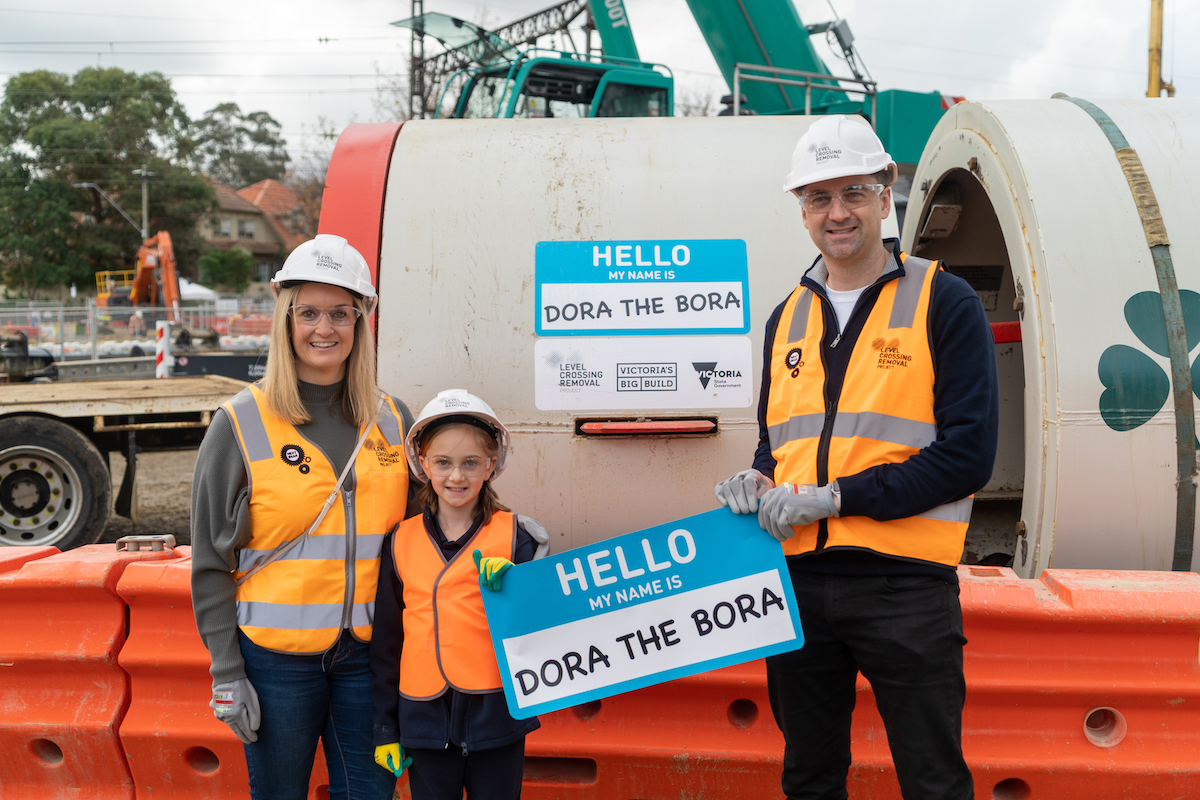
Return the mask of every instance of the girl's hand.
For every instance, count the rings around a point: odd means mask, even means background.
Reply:
[[[500,591],[502,587],[502,576],[514,563],[505,557],[482,557],[480,549],[474,549],[473,558],[479,573],[481,586],[486,586],[492,591]]]
[[[405,757],[403,748],[398,742],[377,746],[374,751],[374,760],[383,768],[394,773],[397,778],[401,777],[405,769],[412,764],[412,756]]]

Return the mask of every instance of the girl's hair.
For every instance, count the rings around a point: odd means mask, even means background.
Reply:
[[[458,429],[471,431],[477,442],[488,457],[495,459],[499,453],[499,446],[496,440],[478,427],[465,423],[455,422],[436,427],[433,431],[425,431],[419,445],[419,454],[424,457],[435,436],[446,430]],[[475,511],[483,515],[482,525],[487,525],[496,511],[510,511],[511,509],[500,502],[496,493],[489,481],[485,480],[478,495]],[[438,497],[433,488],[431,475],[429,480],[420,486],[418,498],[422,505],[436,515],[438,508]]]
[[[290,312],[295,305],[301,288],[301,284],[282,288],[277,299],[271,324],[270,351],[262,386],[268,404],[274,414],[294,426],[313,422],[300,397],[295,353],[292,343],[292,320]],[[375,379],[375,368],[371,334],[368,327],[365,300],[351,293],[354,305],[361,312],[354,326],[354,340],[347,360],[343,387],[339,393],[342,418],[348,423],[363,427],[374,422],[380,395]]]

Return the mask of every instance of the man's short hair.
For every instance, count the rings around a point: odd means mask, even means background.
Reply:
[[[889,164],[884,170],[874,173],[873,177],[875,181],[887,187],[892,186],[896,180],[896,168],[894,164]]]

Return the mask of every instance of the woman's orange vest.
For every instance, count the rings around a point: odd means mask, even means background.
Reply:
[[[342,491],[316,531],[279,558],[248,578],[236,590],[238,627],[257,645],[271,650],[299,654],[321,653],[331,647],[345,627],[360,641],[370,641],[382,540],[405,516],[408,488],[408,468],[403,449],[403,417],[388,397],[357,456]],[[249,478],[250,541],[238,553],[237,578],[241,578],[278,548],[303,534],[315,519],[339,478],[325,454],[290,424],[271,413],[260,388],[252,384],[222,406],[232,422]]]
[[[783,307],[772,348],[767,424],[777,483],[816,484],[823,464],[828,483],[878,465],[905,461],[938,438],[934,411],[934,372],[927,322],[933,280],[940,269],[936,262],[900,254],[906,274],[884,284],[852,351],[840,396],[826,401],[822,343],[825,330],[821,298],[803,286],[796,288]],[[884,554],[954,566],[961,558],[973,500],[969,497],[909,518],[880,521],[861,516],[833,517],[819,523],[795,527],[795,535],[783,544],[785,554],[795,555],[833,548],[861,548]],[[827,526],[827,540],[821,541],[821,525]]]
[[[403,617],[404,639],[400,662],[399,693],[412,700],[429,700],[439,696],[449,687],[465,693],[478,694],[502,691],[502,684],[483,605],[473,551],[478,548],[484,556],[514,557],[516,544],[515,516],[509,512],[495,512],[488,524],[481,526],[448,563],[419,515],[402,522],[394,538],[394,562],[403,586]]]

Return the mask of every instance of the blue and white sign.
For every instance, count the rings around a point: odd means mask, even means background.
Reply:
[[[673,334],[743,334],[750,331],[747,253],[744,240],[640,240],[636,241],[539,242],[535,248],[536,332],[539,336]]]
[[[780,544],[758,526],[755,515],[736,515],[727,509],[719,509],[513,567],[504,575],[502,592],[482,592],[510,714],[521,719],[694,674],[800,648],[804,641],[796,601]]]

